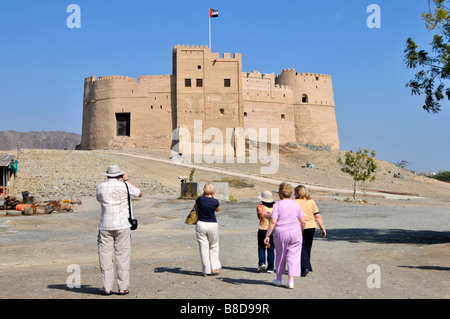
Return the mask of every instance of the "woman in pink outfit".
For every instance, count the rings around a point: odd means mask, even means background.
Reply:
[[[274,204],[273,211],[265,240],[265,243],[268,244],[272,233],[276,249],[276,269],[277,279],[273,281],[273,285],[282,286],[282,276],[285,272],[287,262],[288,268],[288,288],[294,288],[294,277],[300,277],[301,273],[300,261],[302,244],[302,232],[305,225],[304,213],[300,205],[295,201],[290,198],[293,192],[293,187],[289,184],[284,182],[279,185],[279,195],[281,200]]]

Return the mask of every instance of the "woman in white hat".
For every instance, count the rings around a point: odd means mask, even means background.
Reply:
[[[257,216],[259,220],[259,225],[257,237],[258,241],[258,272],[267,271],[265,272],[271,273],[274,271],[275,249],[275,245],[273,241],[273,236],[270,236],[270,241],[267,246],[264,242],[272,213],[274,201],[272,197],[272,192],[266,190],[261,193],[258,197],[262,202],[257,207]],[[266,252],[267,254],[267,269],[266,266]]]

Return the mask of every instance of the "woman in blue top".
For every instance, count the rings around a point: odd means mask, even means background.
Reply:
[[[220,207],[219,202],[216,198],[214,185],[211,183],[206,183],[203,190],[204,191],[203,195],[197,198],[194,208],[198,210],[198,221],[196,225],[196,232],[200,253],[203,275],[205,276],[214,275],[218,275],[221,264],[219,258],[219,232],[218,225],[215,213],[220,211]]]

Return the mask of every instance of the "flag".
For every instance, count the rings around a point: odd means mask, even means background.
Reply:
[[[219,16],[219,14],[218,10],[215,10],[210,8],[209,13],[209,17],[211,18],[215,18]]]

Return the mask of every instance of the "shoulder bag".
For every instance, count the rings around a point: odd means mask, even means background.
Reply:
[[[185,221],[186,224],[191,225],[195,225],[197,223],[198,219],[198,212],[197,210],[193,208],[188,215]]]
[[[132,230],[136,230],[138,227],[138,220],[132,218],[131,207],[131,202],[129,190],[128,186],[126,182],[124,182],[126,186],[127,190],[128,198],[129,214],[129,218],[128,221],[129,221],[131,225],[130,229]]]

